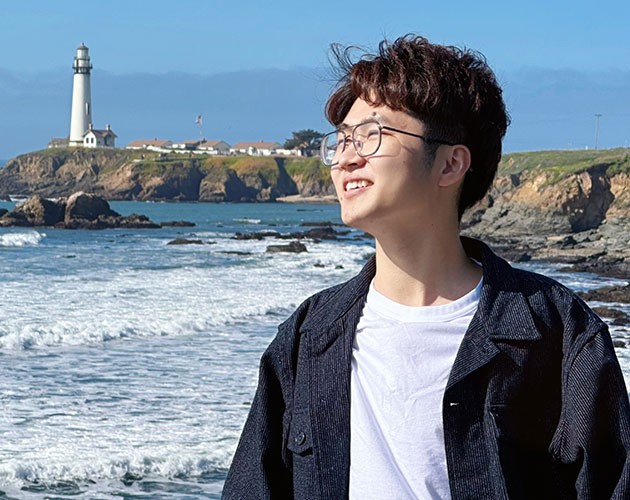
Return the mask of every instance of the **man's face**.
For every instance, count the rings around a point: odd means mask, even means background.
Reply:
[[[382,142],[377,152],[367,157],[359,156],[351,142],[347,144],[345,151],[341,154],[339,164],[331,168],[331,175],[340,202],[342,219],[345,224],[362,229],[377,237],[385,231],[412,228],[416,231],[422,229],[423,224],[431,224],[431,213],[439,208],[438,200],[439,190],[435,173],[431,165],[427,165],[427,146],[422,139],[382,129]],[[425,132],[423,123],[405,112],[393,110],[386,106],[374,106],[358,98],[349,111],[341,128],[348,127],[344,132],[351,134],[353,126],[366,120],[374,119],[383,125],[421,135]]]

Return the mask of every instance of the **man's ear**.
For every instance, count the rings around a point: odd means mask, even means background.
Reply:
[[[459,144],[451,146],[442,146],[442,162],[439,182],[439,186],[444,187],[455,185],[462,181],[471,164],[471,157],[470,150],[464,145]]]

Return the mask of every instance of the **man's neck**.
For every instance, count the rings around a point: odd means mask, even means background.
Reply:
[[[442,305],[458,299],[470,291],[478,284],[482,274],[481,268],[468,258],[463,248],[457,230],[446,233],[434,233],[429,231],[423,232],[406,233],[401,238],[391,234],[376,240],[376,274],[374,280],[374,286],[378,292],[399,303],[412,306]]]

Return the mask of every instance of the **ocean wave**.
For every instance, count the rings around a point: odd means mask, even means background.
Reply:
[[[245,320],[249,322],[260,316],[262,321],[266,316],[279,317],[280,311],[291,312],[286,308],[269,308],[263,305],[231,312],[218,312],[211,317],[201,317],[193,318],[193,313],[188,314],[192,318],[178,320],[156,315],[151,319],[147,310],[146,318],[116,318],[111,315],[103,320],[96,316],[79,321],[68,321],[59,319],[49,324],[24,325],[20,328],[10,325],[0,325],[0,350],[26,350],[49,347],[94,345],[117,340],[148,338],[167,336],[182,336],[219,330],[223,327],[238,324]]]
[[[264,241],[248,245],[248,250],[261,253],[231,262],[222,267],[194,265],[198,262],[213,262],[214,257],[208,256],[185,260],[182,267],[167,267],[156,269],[87,269],[79,273],[68,273],[46,280],[46,286],[42,286],[40,274],[22,274],[4,282],[0,294],[4,307],[4,318],[0,326],[0,350],[24,350],[61,346],[93,345],[121,339],[195,335],[223,331],[243,322],[254,324],[278,324],[301,301],[326,285],[340,282],[354,274],[359,267],[349,251],[333,258],[333,245],[314,245],[308,253],[287,255],[280,257],[264,253]],[[344,263],[339,270],[334,263]],[[160,264],[173,264],[171,260]],[[234,240],[235,245],[243,244]]]
[[[46,235],[35,231],[30,231],[26,232],[19,232],[0,234],[0,247],[13,247],[36,246],[40,244],[40,243]]]
[[[179,453],[161,457],[140,455],[110,460],[100,457],[90,461],[76,461],[72,463],[48,462],[41,460],[23,462],[13,461],[0,465],[0,490],[9,495],[15,494],[22,498],[44,499],[54,495],[69,495],[80,498],[120,498],[116,496],[110,497],[108,493],[118,490],[122,493],[137,490],[138,498],[181,498],[182,494],[202,494],[203,498],[208,498],[208,494],[219,494],[227,471],[225,460],[218,460],[206,457]],[[172,495],[164,496],[169,490]]]
[[[247,218],[236,218],[235,220],[234,218],[234,222],[257,225],[261,223],[261,219]]]

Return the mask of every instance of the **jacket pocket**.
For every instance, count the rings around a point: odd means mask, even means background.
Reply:
[[[313,438],[310,417],[308,410],[298,410],[293,414],[290,425],[287,443],[287,449],[292,453],[293,475],[293,485],[294,495],[296,499],[306,499],[315,498],[315,493],[314,489],[316,476],[315,472],[313,448]]]

